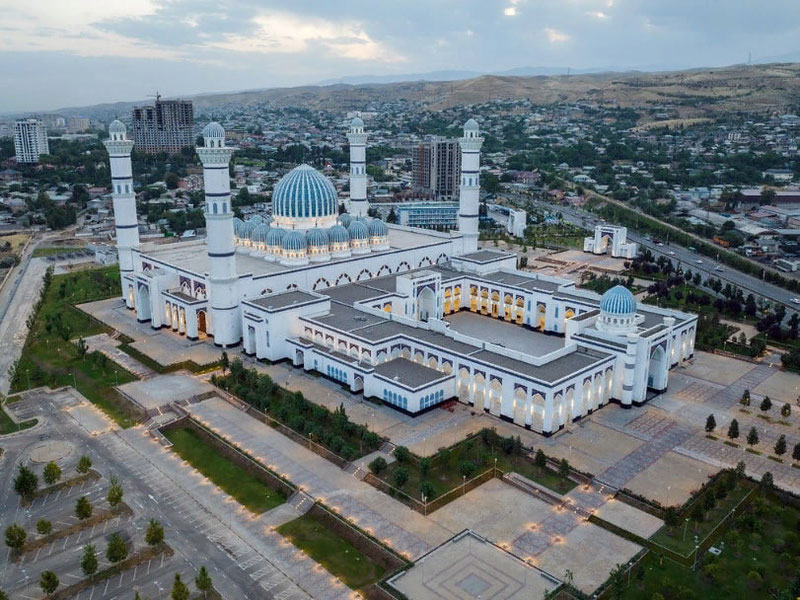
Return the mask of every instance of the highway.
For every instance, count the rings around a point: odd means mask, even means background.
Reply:
[[[730,283],[742,289],[745,294],[752,293],[757,297],[761,297],[771,302],[785,305],[789,309],[800,312],[800,303],[793,303],[792,299],[797,298],[800,294],[789,291],[742,272],[673,243],[658,244],[628,229],[628,239],[651,251],[655,257],[664,256],[671,260],[676,267],[681,267],[685,270],[690,269],[694,272],[701,272],[704,277],[712,276],[726,283]],[[526,195],[510,194],[520,203],[529,203],[537,208],[551,212],[560,212],[565,220],[573,224],[592,230],[594,226],[606,222],[592,213],[572,207],[550,204],[546,202],[534,200]]]

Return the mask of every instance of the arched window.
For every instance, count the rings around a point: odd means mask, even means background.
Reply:
[[[225,213],[227,213],[227,203],[225,202],[223,202],[222,208],[222,212]]]
[[[213,203],[213,214],[217,214],[218,210],[217,209],[217,204],[215,203]]]

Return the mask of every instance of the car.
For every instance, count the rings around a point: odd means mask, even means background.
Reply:
[[[658,247],[663,247],[664,245],[663,243],[660,242],[656,244]]]
[[[717,272],[723,272],[724,270],[721,266],[717,266],[713,269]]]
[[[669,251],[668,255],[669,254],[671,256],[675,256],[675,252],[673,251]]]
[[[792,298],[791,301],[792,303],[796,304],[800,304],[800,298]]]
[[[699,259],[698,258],[695,262],[698,264],[703,264],[703,261]]]

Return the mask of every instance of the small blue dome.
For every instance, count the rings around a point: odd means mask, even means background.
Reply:
[[[329,242],[328,234],[324,230],[317,228],[309,229],[306,234],[307,243],[309,247],[327,247]]]
[[[348,232],[351,240],[365,240],[369,238],[369,231],[367,225],[363,221],[357,220],[353,220],[350,224],[348,228]]]
[[[266,243],[269,233],[271,228],[265,223],[261,223],[253,230],[251,238],[254,242]]]
[[[241,234],[244,223],[240,218],[234,217],[233,219],[234,235],[241,238]]]
[[[306,246],[306,238],[303,232],[298,230],[289,230],[283,239],[282,246],[285,251],[296,251],[305,250]]]
[[[126,126],[119,120],[116,119],[110,123],[108,127],[108,131],[111,135],[113,133],[122,134],[126,134]]]
[[[203,130],[203,138],[220,138],[224,139],[225,135],[225,129],[218,123],[214,121],[208,123]]]
[[[286,234],[285,230],[281,228],[270,228],[270,231],[268,233],[266,243],[270,246],[278,246],[282,245],[283,240]]]
[[[280,217],[309,218],[333,216],[338,208],[338,196],[336,190],[331,181],[311,166],[304,164],[297,167],[284,176],[275,186],[272,197],[274,214]]]
[[[368,227],[369,233],[371,237],[384,237],[388,236],[388,227],[382,220],[378,219],[373,219],[369,222]]]
[[[364,127],[364,121],[359,117],[357,116],[351,120],[351,127],[355,128]]]
[[[246,239],[252,239],[252,234],[256,227],[254,223],[249,222],[245,222],[241,227],[240,233],[240,237]]]
[[[616,285],[604,293],[601,298],[600,307],[601,311],[608,314],[619,315],[630,315],[635,313],[637,304],[634,296],[627,288],[621,285]]]
[[[329,228],[328,232],[328,236],[331,243],[347,243],[351,240],[348,231],[344,226],[338,224]]]
[[[259,215],[255,215],[247,219],[246,223],[251,223],[257,226],[263,223],[264,223],[264,218]]]
[[[474,119],[470,118],[465,123],[463,127],[464,130],[474,131],[478,131],[479,127],[478,123]]]
[[[348,228],[353,219],[351,215],[347,213],[342,213],[338,218],[339,222],[344,228]]]

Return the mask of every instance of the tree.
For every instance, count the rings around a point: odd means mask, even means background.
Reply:
[[[110,505],[110,506],[115,507],[121,503],[124,494],[123,489],[119,482],[118,478],[113,474],[110,479],[110,486],[108,490],[106,498]]]
[[[393,476],[393,481],[396,487],[401,488],[405,485],[409,478],[409,473],[407,469],[403,467],[399,467],[394,471]]]
[[[223,376],[227,372],[230,367],[230,360],[227,352],[223,351],[221,355],[220,364],[221,369],[222,367]]]
[[[61,479],[62,473],[61,469],[55,462],[51,461],[44,466],[43,472],[43,479],[47,485],[52,485]]]
[[[113,563],[117,563],[125,559],[128,554],[128,547],[124,540],[119,533],[113,533],[109,539],[106,554],[108,560]]]
[[[81,520],[87,519],[92,516],[93,508],[91,504],[86,496],[82,496],[77,500],[75,509],[75,513],[77,517]]]
[[[765,396],[760,405],[760,410],[764,412],[769,411],[772,405],[770,398],[767,396]]]
[[[664,516],[664,520],[666,525],[672,527],[676,526],[679,522],[679,516],[677,508],[674,506],[668,506],[665,510]]]
[[[459,465],[459,471],[463,478],[471,478],[474,473],[476,468],[474,463],[469,460],[462,460]]]
[[[431,460],[428,456],[420,459],[419,464],[420,475],[426,478],[430,471],[431,465]]]
[[[780,413],[781,411],[781,416],[787,418],[791,415],[791,407],[789,403],[785,403],[782,407]]]
[[[562,458],[559,463],[559,467],[558,472],[562,479],[567,479],[570,474],[570,466],[566,458]]]
[[[546,456],[542,450],[538,448],[535,454],[534,463],[537,467],[542,468],[546,467],[547,462],[546,461]]]
[[[432,500],[435,495],[435,489],[433,485],[428,481],[423,481],[420,486],[420,490],[421,496],[425,497],[426,501]]]
[[[14,481],[14,488],[17,494],[18,494],[24,498],[28,498],[33,495],[38,487],[38,478],[32,470],[25,466],[20,464],[18,468],[18,473]]]
[[[167,189],[171,190],[175,190],[178,186],[179,182],[179,178],[177,174],[171,171],[166,173],[164,179]]]
[[[212,579],[207,570],[205,566],[201,566],[196,576],[195,581],[196,586],[199,591],[203,592],[203,598],[207,597],[209,591],[211,591],[213,584]]]
[[[748,433],[747,437],[747,441],[748,445],[753,446],[759,444],[759,437],[757,431],[755,427],[751,427],[750,431]]]
[[[182,582],[180,575],[176,573],[171,592],[171,600],[188,600],[190,596],[189,588]]]
[[[98,559],[95,547],[91,544],[87,544],[84,548],[84,550],[81,561],[81,568],[84,575],[88,576],[92,575],[97,571],[98,565]]]
[[[377,475],[384,471],[388,465],[386,460],[382,456],[378,456],[370,462],[368,466],[371,472]]]
[[[397,446],[394,451],[394,455],[396,459],[399,463],[404,463],[410,460],[411,454],[407,447],[403,446]]]
[[[749,389],[745,389],[740,400],[740,404],[744,406],[750,406],[751,401]]]
[[[2,590],[0,590],[0,600],[9,600],[9,596]]]
[[[164,529],[160,522],[154,519],[151,519],[148,524],[146,529],[145,540],[148,545],[155,546],[164,542]]]
[[[83,474],[88,473],[92,466],[92,462],[88,455],[83,454],[80,458],[77,465],[76,469],[79,473]]]
[[[84,338],[80,337],[77,343],[77,348],[79,356],[82,360],[85,359],[86,355],[88,352],[88,346]]]
[[[781,456],[786,453],[787,447],[786,438],[784,434],[781,434],[775,444],[774,448],[774,452],[777,456]]]
[[[52,532],[52,523],[48,519],[40,518],[36,524],[36,529],[39,534],[46,535]]]
[[[5,529],[5,542],[8,547],[15,551],[19,551],[23,546],[26,540],[27,535],[24,529],[16,523],[13,523]]]
[[[52,571],[47,570],[42,572],[40,576],[40,587],[47,596],[52,595],[58,587],[60,582],[56,574]]]
[[[711,433],[715,428],[716,427],[716,423],[715,418],[713,414],[709,414],[706,421],[705,428],[705,429],[707,433]]]
[[[800,461],[800,443],[795,444],[795,445],[793,449],[792,455],[792,459]]]
[[[762,493],[766,493],[772,490],[774,486],[774,480],[771,472],[768,471],[763,474],[759,484]]]
[[[739,430],[738,421],[734,418],[729,425],[728,433],[728,437],[732,440],[739,438]]]

